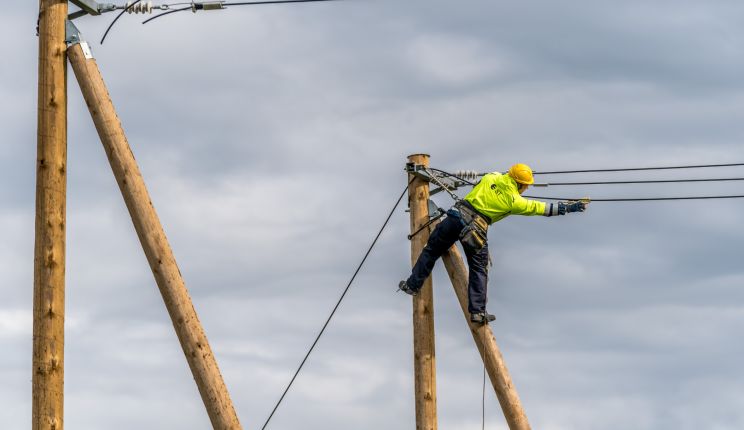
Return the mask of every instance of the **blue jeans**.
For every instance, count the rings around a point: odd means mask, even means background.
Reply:
[[[419,291],[424,281],[429,277],[437,259],[446,251],[459,240],[459,235],[465,225],[458,211],[449,210],[445,219],[439,223],[429,237],[427,244],[418,258],[407,281],[410,288]],[[487,282],[489,258],[488,243],[481,250],[475,250],[470,247],[463,245],[469,268],[468,293],[468,309],[470,313],[484,312],[486,308],[487,296]]]

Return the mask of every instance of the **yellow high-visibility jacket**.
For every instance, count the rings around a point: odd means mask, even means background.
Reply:
[[[546,214],[546,203],[523,198],[519,193],[516,181],[508,175],[495,172],[484,175],[481,180],[464,199],[472,205],[476,210],[490,219],[491,223],[495,223],[512,214],[531,216]]]

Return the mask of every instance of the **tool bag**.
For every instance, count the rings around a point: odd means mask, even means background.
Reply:
[[[476,251],[480,250],[487,244],[487,236],[488,224],[486,220],[481,216],[462,203],[458,203],[456,206],[462,216],[465,225],[460,234],[459,239],[463,245],[471,248]]]

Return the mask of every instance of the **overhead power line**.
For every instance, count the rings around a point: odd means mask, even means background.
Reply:
[[[639,198],[591,198],[590,202],[628,202],[651,201],[662,201],[685,200],[699,200],[722,199],[733,199],[744,198],[744,195],[721,195],[717,196],[695,196],[673,197],[661,197]],[[585,198],[564,198],[535,196],[529,196],[525,195],[524,197],[526,198],[561,201],[579,201]]]
[[[744,178],[737,177],[735,178],[711,178],[689,179],[651,180],[609,181],[565,182],[538,184],[534,185],[551,186],[601,185],[628,184],[669,183],[708,182],[739,181],[743,181]],[[641,198],[606,198],[590,199],[594,202],[629,202],[652,201],[695,200],[730,199],[744,198],[744,195],[717,195],[713,196],[668,196]],[[460,174],[453,174],[439,169],[431,168],[430,170],[437,172],[442,175],[455,179],[461,182],[458,186],[465,184],[472,186],[476,184],[467,179],[483,175],[476,172],[457,172]],[[717,167],[744,166],[744,163],[736,163],[734,164],[725,164],[690,166],[680,166],[651,168],[611,169],[611,171],[632,170],[664,169],[706,167]],[[561,201],[574,200],[582,200],[579,198],[565,198],[534,196],[525,195],[526,198]]]
[[[275,4],[298,3],[318,2],[337,1],[341,0],[265,0],[267,1],[243,2],[208,2],[194,3],[195,6],[190,6],[172,10],[156,15],[144,21],[143,24],[146,24],[158,18],[178,12],[204,10],[205,6],[214,5],[213,9],[223,9],[229,6],[241,6],[260,5]]]
[[[638,171],[674,170],[681,169],[710,168],[733,167],[739,167],[744,166],[744,163],[727,163],[725,164],[687,165],[677,166],[638,167],[624,168],[591,169],[575,170],[545,171],[534,171],[534,175],[562,174],[585,173],[619,172]],[[475,179],[483,176],[491,172],[460,171],[452,173],[437,169],[430,169],[471,184],[470,179]]]
[[[605,181],[583,182],[551,182],[543,185],[552,186],[567,186],[590,185],[604,185],[627,184],[640,184],[663,183],[683,183],[706,182],[744,181],[744,178],[736,177],[738,178],[714,178],[692,179],[653,180],[642,180],[620,181]]]
[[[152,1],[136,0],[124,6],[113,6],[99,12],[107,12],[115,10],[122,9],[108,27],[99,43],[103,44],[108,34],[112,28],[124,13],[152,13],[153,10],[165,11],[143,21],[144,25],[158,18],[179,12],[191,11],[195,13],[204,10],[220,10],[235,6],[248,6],[278,4],[318,2],[339,1],[341,0],[267,0],[247,2],[232,2],[222,1],[180,2],[159,4],[153,5]],[[176,9],[172,8],[176,6],[183,6]]]
[[[558,171],[535,171],[534,174],[558,174],[581,173],[615,172],[634,171],[672,170],[677,169],[709,168],[728,167],[733,167],[744,166],[744,163],[728,163],[726,164],[689,165],[677,166],[645,167],[625,168],[601,169],[570,170]]]
[[[137,0],[132,3],[126,6],[115,18],[107,28],[102,37],[100,44],[103,44],[108,34],[117,21],[120,19],[123,14],[132,10],[137,4],[141,2],[141,0]]]

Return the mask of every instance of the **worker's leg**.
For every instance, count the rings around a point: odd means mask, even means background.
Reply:
[[[411,289],[418,291],[431,273],[437,259],[459,239],[459,235],[463,227],[461,220],[458,216],[454,216],[449,214],[441,223],[440,222],[429,237],[427,244],[418,258],[412,270],[412,273],[406,282]]]
[[[468,309],[471,314],[478,313],[486,311],[488,270],[489,256],[488,243],[484,247],[477,251],[467,246],[463,246],[469,267],[468,298],[469,296]]]

